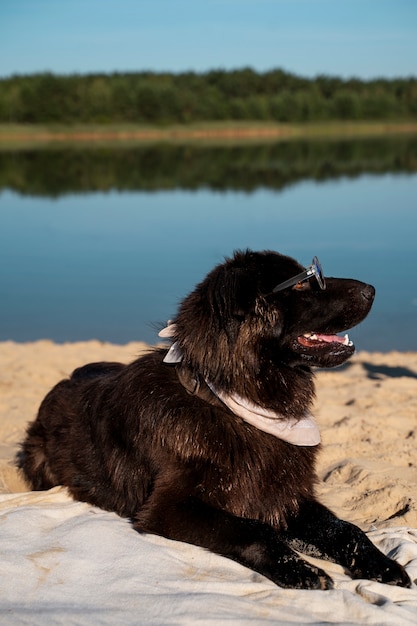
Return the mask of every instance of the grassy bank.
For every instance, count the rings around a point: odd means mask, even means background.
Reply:
[[[40,146],[58,142],[68,143],[77,142],[111,142],[140,143],[164,141],[204,141],[217,143],[251,141],[275,141],[293,139],[341,138],[409,134],[417,134],[417,125],[416,121],[404,122],[338,122],[295,124],[282,124],[247,122],[223,122],[219,123],[211,122],[196,124],[167,126],[167,127],[144,125],[32,125],[0,124],[0,149],[30,145]]]

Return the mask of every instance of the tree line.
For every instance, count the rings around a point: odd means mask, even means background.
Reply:
[[[56,197],[71,193],[107,192],[112,190],[123,191],[151,191],[182,189],[190,191],[205,189],[216,191],[237,191],[250,193],[260,188],[278,191],[304,180],[320,182],[347,176],[354,177],[364,174],[408,174],[417,172],[417,136],[387,137],[370,139],[313,141],[304,140],[228,145],[214,145],[166,143],[134,146],[81,146],[76,142],[70,147],[55,146],[45,149],[0,151],[0,190],[9,189],[24,195]]]
[[[16,76],[0,79],[0,123],[67,124],[82,123],[105,124],[113,123],[168,124],[213,121],[264,121],[297,123],[311,121],[350,120],[409,120],[417,118],[417,77],[365,80],[356,78],[346,79],[323,75],[311,79],[298,76],[278,69],[260,73],[248,68],[237,70],[215,70],[204,73],[156,73],[152,72],[75,75],[57,75],[50,73]]]

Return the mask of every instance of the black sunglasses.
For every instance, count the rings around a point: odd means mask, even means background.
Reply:
[[[320,287],[323,291],[326,287],[326,285],[321,265],[317,257],[314,257],[311,265],[302,272],[294,277],[283,282],[274,287],[273,292],[281,291],[298,283],[308,280],[313,276],[315,276]]]

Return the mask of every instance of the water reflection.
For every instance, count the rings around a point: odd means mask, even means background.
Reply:
[[[122,144],[118,147],[73,144],[69,147],[51,147],[43,149],[0,151],[0,189],[10,189],[26,195],[57,197],[70,193],[84,193],[113,190],[122,191],[187,190],[208,189],[218,191],[231,190],[249,192],[262,188],[278,191],[303,180],[326,181],[342,177],[356,177],[362,174],[412,173],[417,171],[417,136],[335,141],[285,141],[277,143],[250,143],[234,145],[178,144],[168,143],[132,146]]]
[[[417,190],[416,147],[413,141],[387,142],[397,147],[387,155],[382,152],[383,142],[374,140],[355,146],[328,142],[328,153],[321,144],[288,144],[240,147],[211,147],[207,153],[199,146],[165,146],[122,149],[112,153],[108,148],[85,150],[54,150],[3,154],[0,199],[0,340],[11,339],[22,341],[48,337],[60,342],[94,338],[122,343],[139,338],[153,343],[158,339],[153,324],[162,324],[175,313],[177,303],[210,268],[237,248],[276,249],[309,264],[314,253],[320,257],[327,275],[352,276],[375,284],[378,296],[370,318],[350,334],[359,348],[374,350],[416,350],[417,285],[414,269],[417,265],[417,217],[416,204]],[[282,191],[277,191],[275,175],[279,171]],[[221,188],[227,193],[212,193]]]

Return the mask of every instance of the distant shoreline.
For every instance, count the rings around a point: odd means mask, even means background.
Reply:
[[[51,143],[80,142],[106,142],[115,143],[136,142],[140,143],[164,141],[195,141],[200,142],[227,141],[270,141],[306,139],[373,137],[377,136],[417,134],[417,123],[412,121],[408,122],[386,122],[348,122],[293,124],[249,123],[212,123],[169,126],[165,127],[132,125],[79,125],[65,126],[0,124],[0,149],[12,146],[20,147],[24,144],[33,143],[39,145]]]

